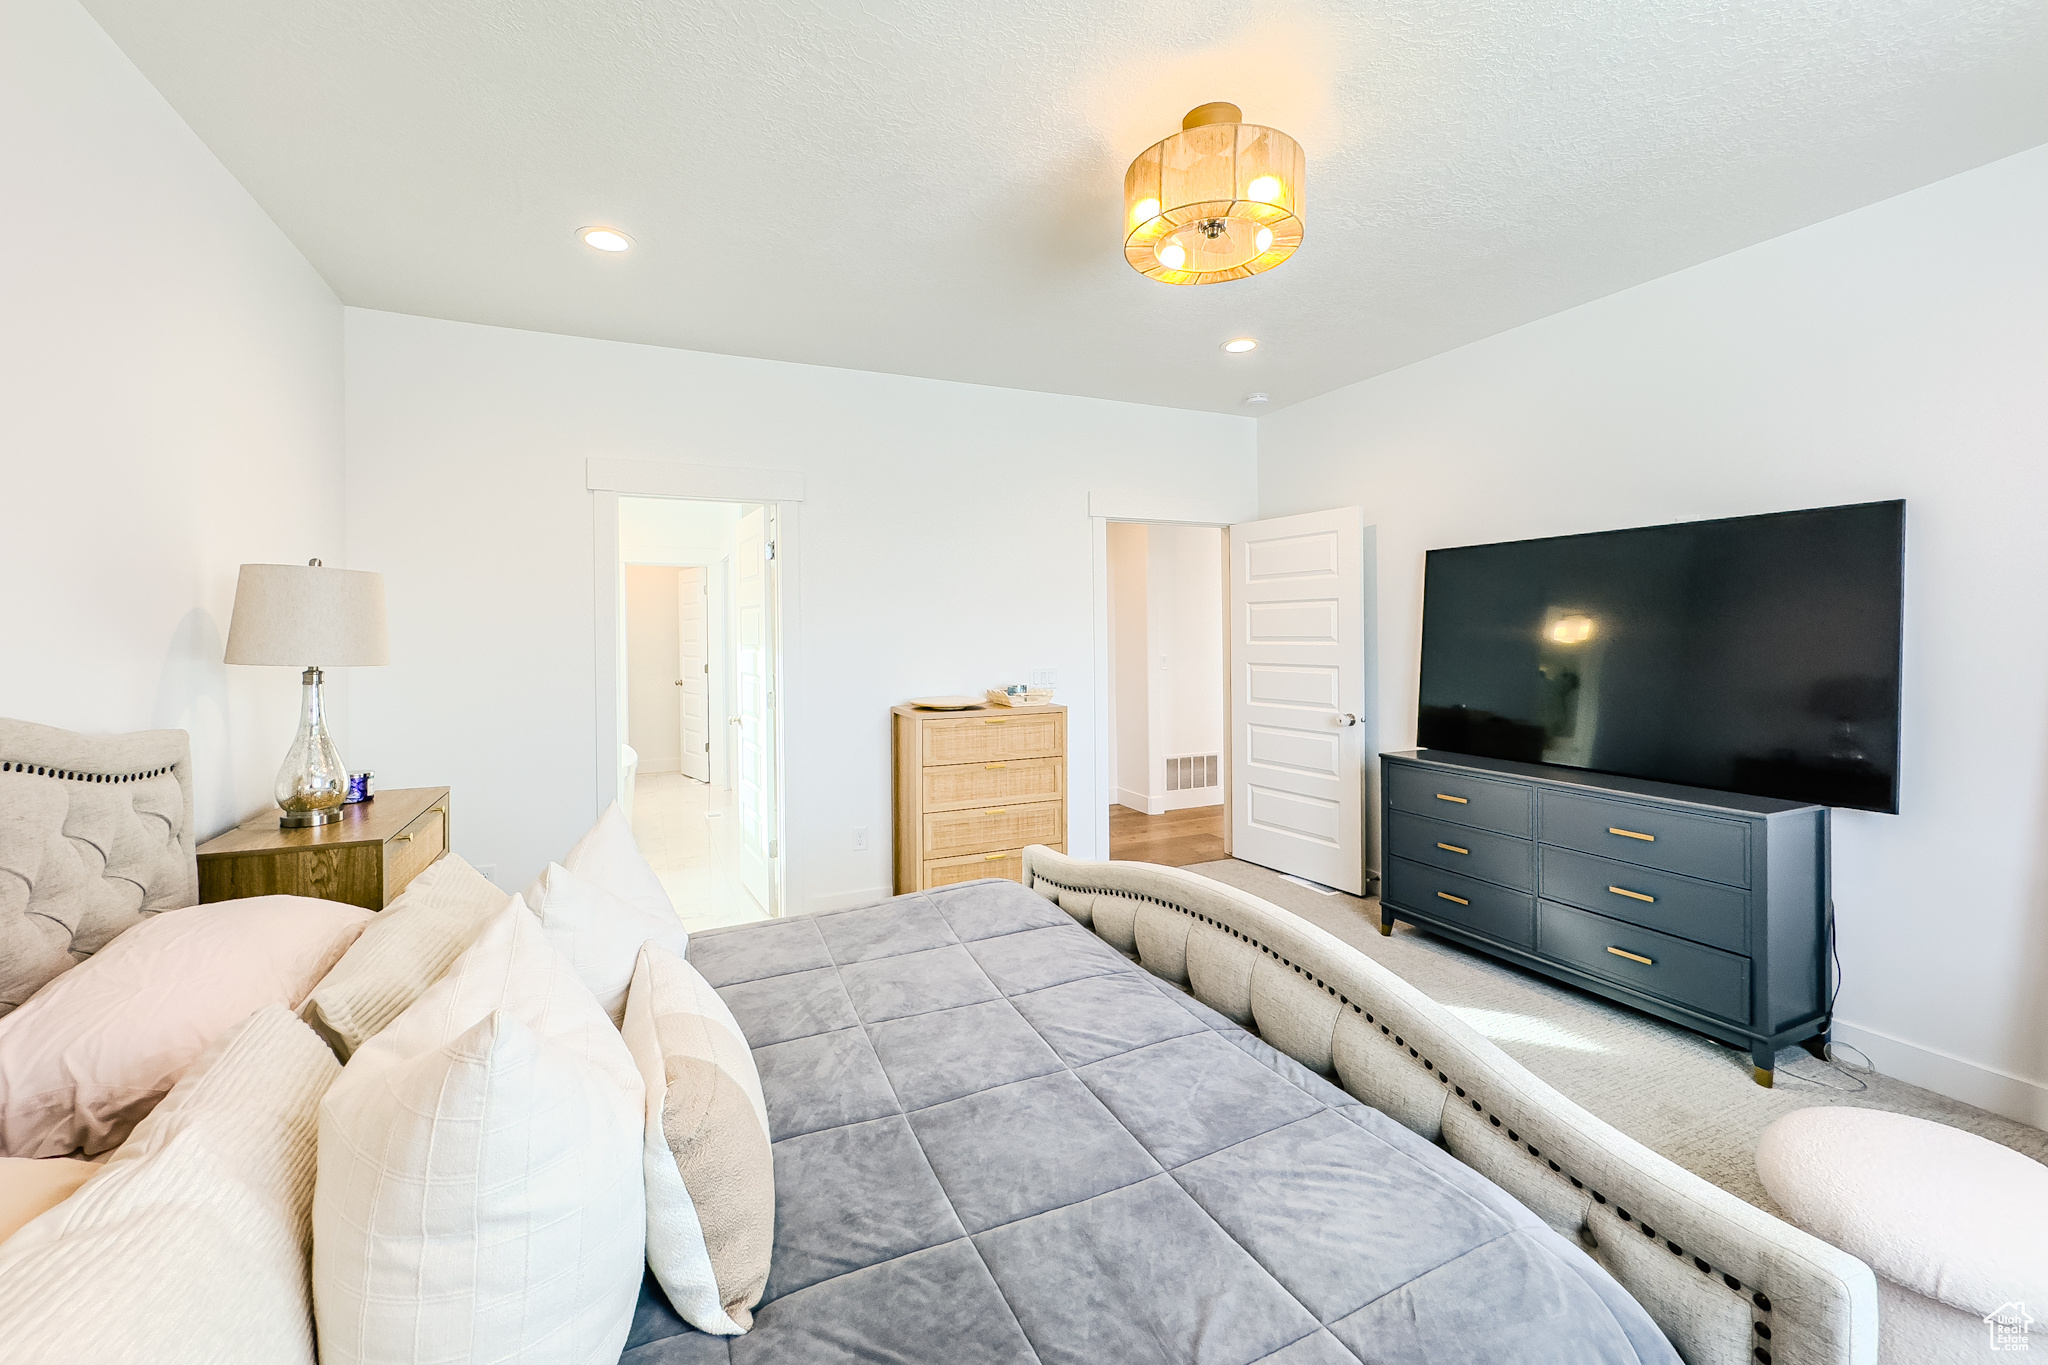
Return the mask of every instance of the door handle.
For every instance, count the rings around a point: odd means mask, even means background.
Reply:
[[[1352,713],[1340,713],[1337,719],[1338,728],[1348,728],[1354,726],[1358,723],[1358,717]]]

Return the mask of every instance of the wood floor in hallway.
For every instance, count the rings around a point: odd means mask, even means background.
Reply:
[[[1224,807],[1220,804],[1172,811],[1154,817],[1121,805],[1110,806],[1110,856],[1116,860],[1140,861],[1169,866],[1185,866],[1224,858]]]

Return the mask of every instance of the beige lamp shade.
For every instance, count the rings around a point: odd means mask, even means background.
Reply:
[[[1305,163],[1299,143],[1279,130],[1242,122],[1238,107],[1212,102],[1188,113],[1182,131],[1149,148],[1130,165],[1125,182],[1125,254],[1132,267],[1150,278],[1177,285],[1200,285],[1242,278],[1268,270],[1288,260],[1302,241],[1301,197]]]
[[[241,566],[224,661],[233,664],[309,667],[380,665],[389,663],[384,585],[381,574],[324,567],[317,560],[308,565],[245,564]]]

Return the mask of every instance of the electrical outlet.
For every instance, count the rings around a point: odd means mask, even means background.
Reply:
[[[865,851],[868,846],[868,830],[866,826],[852,828],[852,847],[854,851]]]
[[[474,865],[474,870],[487,881],[495,882],[495,864]]]
[[[1035,669],[1030,671],[1029,685],[1033,687],[1057,688],[1057,669]]]

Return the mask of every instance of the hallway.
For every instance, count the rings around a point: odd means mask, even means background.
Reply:
[[[1184,866],[1224,859],[1224,806],[1220,804],[1185,808],[1153,817],[1119,804],[1110,807],[1110,857],[1116,860],[1148,862],[1168,866]]]
[[[767,913],[740,882],[739,833],[733,793],[674,773],[640,774],[635,781],[632,824],[640,850],[657,873],[687,930],[693,932],[764,919]]]

